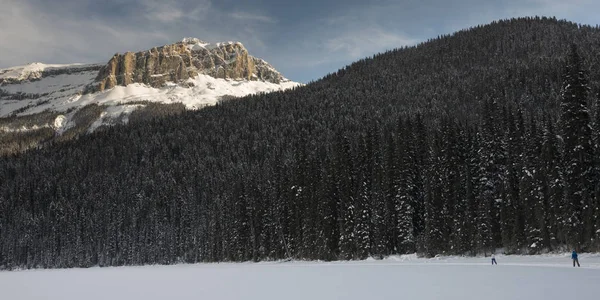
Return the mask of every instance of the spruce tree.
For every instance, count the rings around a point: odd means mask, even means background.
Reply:
[[[549,250],[558,245],[559,241],[559,229],[563,214],[561,212],[561,205],[563,198],[563,185],[561,179],[561,163],[557,137],[554,128],[553,120],[549,117],[546,117],[545,128],[542,139],[541,160],[541,173],[544,175],[542,179],[541,186],[546,208],[545,227],[548,232]]]
[[[573,247],[583,247],[587,237],[592,233],[584,223],[590,214],[590,199],[593,194],[591,189],[592,159],[590,120],[587,104],[588,84],[581,56],[580,58],[577,47],[574,43],[570,49],[563,79],[563,87],[561,97],[561,125],[563,144],[563,161],[564,167],[563,180],[565,185],[564,194],[564,223],[567,244]]]
[[[404,127],[400,120],[399,125],[402,128],[398,132],[400,136],[396,142],[396,151],[391,151],[397,154],[394,160],[395,166],[392,179],[392,209],[395,223],[394,237],[396,241],[396,251],[401,254],[410,253],[414,252],[415,248],[414,229],[414,210],[412,205],[414,202],[414,186],[413,179],[414,157],[410,150],[410,140],[406,139],[412,128]]]
[[[594,224],[593,230],[595,234],[593,237],[596,241],[596,247],[600,246],[600,91],[596,95],[596,100],[594,120],[592,128],[593,148],[593,167],[594,165],[593,174],[593,183],[594,191],[592,207],[593,224]]]

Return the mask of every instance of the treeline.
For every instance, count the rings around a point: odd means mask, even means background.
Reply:
[[[65,112],[46,111],[36,114],[20,116],[13,115],[5,118],[0,118],[0,156],[8,156],[23,152],[27,150],[42,147],[49,143],[55,143],[69,141],[90,132],[92,125],[101,118],[102,114],[108,107],[95,104],[91,104],[80,108],[72,116],[68,128],[59,134],[56,129],[52,127],[56,118],[60,115],[69,113],[73,110]],[[160,118],[179,114],[185,110],[185,106],[180,103],[164,104],[145,101],[126,104],[133,105],[138,104],[142,107],[136,109],[130,114],[123,114],[115,119],[104,119],[101,126],[94,130],[101,130],[114,124],[124,124],[142,122],[156,118]]]
[[[396,50],[361,61],[302,88],[226,101],[201,110],[108,129],[23,154],[0,158],[0,267],[74,267],[210,261],[235,261],[281,259],[355,259],[401,253],[442,254],[476,254],[502,247],[509,253],[537,253],[569,246],[584,251],[599,250],[600,119],[595,94],[598,90],[597,52],[600,30],[553,19],[526,18],[499,22],[430,41],[416,47]],[[548,33],[533,43],[525,37],[541,33]],[[568,50],[572,40],[580,46]]]

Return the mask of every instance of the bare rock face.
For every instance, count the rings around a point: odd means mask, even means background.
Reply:
[[[88,88],[89,92],[101,91],[120,85],[124,86],[134,83],[143,83],[155,87],[161,87],[167,82],[180,83],[199,74],[203,74],[218,78],[257,80],[278,83],[287,80],[269,64],[263,60],[250,56],[244,46],[238,42],[217,43],[213,45],[194,38],[187,38],[182,41],[174,44],[153,48],[149,50],[135,53],[129,52],[122,54],[115,54],[105,66],[99,72],[93,84]]]

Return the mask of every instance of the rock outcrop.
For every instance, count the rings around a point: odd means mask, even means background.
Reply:
[[[120,85],[124,86],[134,83],[142,83],[155,87],[164,86],[166,82],[180,83],[199,74],[203,74],[218,78],[224,78],[254,80],[260,80],[278,84],[286,79],[269,64],[263,60],[249,55],[245,47],[239,42],[218,43],[213,45],[194,38],[187,38],[177,43],[153,48],[149,50],[135,53],[129,52],[122,54],[115,54],[105,66],[99,72],[94,83],[88,88],[88,92],[102,91]]]

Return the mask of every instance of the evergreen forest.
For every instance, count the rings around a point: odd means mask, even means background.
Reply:
[[[51,268],[291,259],[347,260],[410,253],[428,256],[441,254],[484,255],[502,247],[505,253],[533,254],[575,248],[579,251],[600,251],[600,29],[553,18],[534,17],[497,21],[365,58],[307,85],[290,90],[223,101],[213,107],[119,125],[66,141],[58,141],[21,153],[0,156],[0,268]]]

